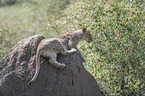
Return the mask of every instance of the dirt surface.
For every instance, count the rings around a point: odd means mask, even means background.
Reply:
[[[64,63],[67,65],[65,69],[62,70],[58,69],[49,63],[49,60],[43,57],[41,57],[41,65],[40,71],[38,77],[35,82],[30,85],[32,86],[27,86],[28,80],[29,82],[32,78],[35,72],[35,58],[36,52],[38,45],[42,39],[44,39],[45,38],[41,35],[35,35],[35,36],[22,40],[15,45],[11,50],[6,57],[3,58],[0,62],[0,96],[103,96],[101,93],[96,81],[92,75],[85,69],[81,60],[77,53],[67,56],[63,56],[59,53],[57,60],[62,63]]]

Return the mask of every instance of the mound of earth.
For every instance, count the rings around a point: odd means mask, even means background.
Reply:
[[[15,45],[8,54],[7,56],[3,58],[0,62],[0,96],[103,96],[100,92],[100,90],[95,79],[94,78],[84,67],[82,62],[77,52],[71,55],[67,56],[63,56],[59,53],[57,60],[62,63],[64,63],[67,65],[65,69],[62,70],[58,69],[49,63],[49,60],[43,57],[41,57],[41,62],[40,66],[41,66],[39,74],[35,82],[30,85],[32,86],[27,86],[28,80],[29,82],[32,78],[35,72],[35,62],[36,52],[38,45],[42,39],[44,39],[45,38],[41,35],[35,35],[35,36],[22,40]]]

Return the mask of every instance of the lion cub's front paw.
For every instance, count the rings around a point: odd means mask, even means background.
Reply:
[[[65,64],[61,64],[59,67],[61,69],[63,69],[67,66]]]
[[[84,57],[82,60],[85,64],[87,61]]]
[[[72,52],[75,52],[78,51],[74,48],[71,49]]]

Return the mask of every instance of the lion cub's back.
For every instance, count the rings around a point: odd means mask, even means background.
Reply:
[[[51,39],[46,39],[42,40],[39,46],[42,50],[46,50],[49,51],[47,50],[53,51],[57,51],[57,53],[61,52],[59,51],[62,50],[63,46],[60,40],[58,39],[60,38],[49,38]]]

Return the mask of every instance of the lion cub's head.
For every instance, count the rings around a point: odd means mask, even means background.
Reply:
[[[82,28],[83,36],[82,35],[83,40],[84,40],[90,43],[92,41],[93,41],[92,35],[89,30],[85,27]]]

